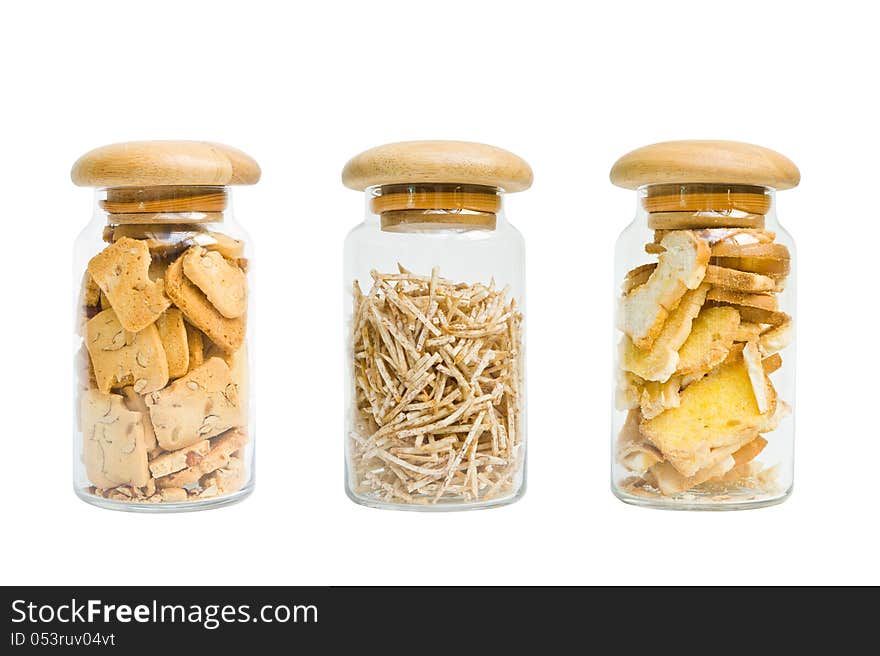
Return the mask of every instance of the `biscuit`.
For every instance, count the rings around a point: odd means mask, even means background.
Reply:
[[[178,450],[164,453],[152,459],[149,464],[150,471],[154,478],[158,478],[198,465],[210,449],[210,443],[207,439]]]
[[[107,297],[122,325],[127,331],[138,332],[154,322],[171,303],[165,293],[162,280],[152,281],[149,276],[151,257],[147,246],[144,242],[125,237],[105,248],[90,260],[88,267],[89,274]]]
[[[157,487],[161,489],[190,486],[196,484],[203,476],[228,465],[231,455],[247,443],[247,436],[244,431],[234,428],[211,440],[211,447],[207,454],[195,465],[182,470],[157,479]]]
[[[696,289],[687,291],[665,321],[662,329],[649,350],[643,350],[636,347],[627,335],[621,339],[621,367],[648,381],[666,381],[676,370],[679,359],[678,351],[686,341],[691,331],[692,323],[700,311],[709,289],[709,285],[701,285]]]
[[[219,495],[229,494],[239,490],[244,484],[246,476],[246,468],[243,458],[231,456],[226,465],[202,477],[199,482],[202,491],[198,493],[198,498],[206,498]]]
[[[101,292],[100,288],[88,272],[84,272],[82,288],[82,304],[87,307],[97,307],[100,301]]]
[[[101,312],[87,322],[85,341],[89,354],[98,388],[104,392],[131,385],[136,393],[143,394],[160,389],[166,385],[169,377],[167,361],[157,328],[153,323],[136,333],[125,331],[113,309]]]
[[[124,237],[141,240],[145,242],[150,252],[154,256],[170,258],[178,255],[188,248],[196,244],[197,236],[208,234],[193,224],[133,224],[127,223],[113,226],[110,237],[110,241],[114,242]]]
[[[699,373],[706,373],[725,360],[729,353],[740,325],[740,316],[736,309],[729,307],[703,307],[694,321],[687,339],[678,351],[678,365],[675,373],[685,375]]]
[[[748,369],[742,357],[727,361],[699,380],[691,384],[682,392],[680,405],[642,422],[640,428],[643,435],[655,445],[681,475],[692,478],[699,470],[715,464],[713,450],[734,446],[738,448],[755,437],[776,408],[775,390],[767,381],[768,411],[763,413],[759,410]]]
[[[666,250],[658,256],[658,264],[645,283],[635,288],[621,299],[618,321],[620,329],[631,338],[635,346],[642,349],[649,349],[661,331],[670,311],[674,309],[686,291],[698,288],[705,274],[709,256],[709,247],[688,231],[674,231],[665,236],[661,244]]]
[[[98,488],[110,488],[120,485],[145,486],[150,479],[140,414],[126,409],[121,396],[90,389],[82,394],[80,406],[81,428],[83,439],[83,460],[89,480]]]
[[[760,274],[722,267],[710,264],[706,268],[705,281],[715,286],[734,291],[755,293],[773,291],[776,285],[775,281],[770,277]]]
[[[181,311],[174,308],[169,308],[155,322],[165,353],[168,366],[169,378],[178,378],[186,374],[189,368],[189,353],[186,330]]]
[[[706,299],[731,304],[751,307],[774,311],[778,310],[778,300],[776,296],[772,294],[754,294],[729,290],[717,287],[713,287],[709,292]]]
[[[202,365],[204,361],[204,342],[202,332],[187,322],[184,322],[186,332],[188,351],[188,367],[187,371],[191,371]]]
[[[233,238],[221,233],[213,232],[208,232],[210,233],[199,235],[194,242],[209,251],[214,251],[219,253],[224,257],[231,260],[236,260],[243,257],[244,253],[244,242]]]
[[[144,431],[144,442],[149,455],[157,446],[156,438],[150,417],[149,411],[144,400],[143,396],[135,392],[132,386],[127,386],[121,389],[124,399],[124,403],[128,410],[138,412],[141,416],[141,421]]]
[[[193,284],[183,273],[183,255],[169,265],[166,274],[166,291],[174,303],[183,313],[187,320],[207,335],[210,339],[227,353],[235,352],[245,340],[245,320],[244,316],[233,319],[225,317],[214,307],[200,289]]]
[[[226,259],[218,252],[210,252],[197,246],[187,250],[183,256],[183,268],[185,276],[200,289],[219,312],[225,317],[232,319],[242,316],[247,309],[247,283],[245,275],[237,266]]]
[[[145,400],[149,408],[158,443],[165,451],[174,451],[219,434],[231,428],[243,425],[243,401],[226,362],[220,358],[214,357],[209,359],[200,367],[173,382],[166,388],[146,396]]]

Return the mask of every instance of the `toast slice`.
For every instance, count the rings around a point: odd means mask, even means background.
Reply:
[[[778,310],[778,300],[775,295],[762,293],[758,294],[734,291],[717,287],[713,287],[707,295],[706,299],[736,305],[740,305],[773,311]]]
[[[745,342],[757,340],[764,328],[761,324],[741,320],[735,337],[735,342]]]
[[[794,333],[793,323],[790,317],[786,321],[769,329],[761,334],[758,339],[758,345],[761,352],[765,357],[781,351],[789,345],[793,339]]]
[[[621,367],[648,381],[665,382],[676,370],[679,358],[678,351],[690,335],[693,321],[699,313],[709,289],[709,285],[701,285],[696,289],[687,291],[665,321],[660,333],[649,350],[639,349],[628,336],[624,335],[621,341]]]
[[[635,288],[621,299],[618,323],[620,330],[630,337],[637,348],[649,349],[661,331],[670,313],[678,304],[685,292],[699,287],[705,275],[710,252],[709,246],[689,231],[674,231],[665,236],[661,244],[666,250],[658,256],[658,264],[645,283]]]
[[[765,414],[770,410],[771,398],[776,398],[772,391],[772,385],[769,380],[765,371],[757,342],[751,341],[746,343],[743,349],[743,357],[755,397],[758,408],[761,414]]]
[[[640,434],[639,427],[641,416],[638,408],[629,412],[626,420],[618,436],[617,445],[617,461],[631,471],[643,472],[662,459],[660,452]]]
[[[675,373],[685,375],[700,372],[706,373],[722,362],[727,356],[737,334],[740,322],[739,312],[731,307],[703,307],[692,325],[690,334],[678,352],[679,359],[677,368]]]
[[[738,448],[754,437],[776,409],[776,395],[771,383],[767,380],[768,411],[763,413],[759,410],[748,369],[742,356],[729,359],[706,376],[688,386],[681,394],[681,402],[679,406],[641,423],[641,432],[683,476],[690,477],[716,462],[712,452],[734,445]]]
[[[758,293],[774,291],[777,282],[772,278],[765,275],[710,264],[706,268],[705,281],[715,286],[738,292]]]

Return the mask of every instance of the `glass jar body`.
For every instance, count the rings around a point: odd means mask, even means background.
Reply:
[[[120,510],[157,512],[205,509],[237,501],[251,492],[254,481],[254,424],[250,342],[253,331],[253,254],[249,238],[233,217],[225,187],[144,187],[97,190],[94,217],[76,240],[74,255],[74,488],[79,498],[98,506]]]
[[[375,214],[368,208],[367,219],[348,234],[344,248],[346,385],[345,404],[346,493],[357,503],[375,507],[424,510],[453,510],[501,505],[518,499],[525,490],[526,405],[523,353],[524,245],[520,233],[506,221],[499,208],[490,217],[468,212],[415,212],[404,218]],[[368,189],[368,199],[382,192]]]
[[[615,255],[616,308],[612,445],[612,490],[623,501],[638,505],[675,509],[721,510],[757,507],[782,502],[791,492],[793,480],[795,374],[796,277],[794,241],[777,221],[773,191],[767,188],[697,184],[641,187],[636,217],[618,238]]]

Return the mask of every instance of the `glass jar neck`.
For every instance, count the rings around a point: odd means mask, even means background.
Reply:
[[[376,186],[366,190],[368,216],[378,216],[381,229],[386,231],[462,229],[495,230],[499,218],[503,218],[503,194],[499,188],[473,185],[412,183]]]
[[[151,186],[147,187],[114,187],[96,190],[96,211],[106,216],[107,223],[112,225],[129,224],[197,223],[210,223],[223,222],[224,214],[230,210],[230,199],[229,188],[222,186]]]
[[[685,184],[660,184],[646,185],[638,189],[638,211],[652,214],[676,212],[689,213],[701,213],[723,215],[749,215],[762,216],[774,212],[775,193],[772,188],[761,186],[737,185],[722,183],[687,183]]]

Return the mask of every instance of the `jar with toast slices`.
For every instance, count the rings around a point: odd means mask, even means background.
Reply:
[[[612,490],[624,502],[650,507],[708,510],[744,509],[782,502],[791,493],[793,480],[795,366],[795,254],[793,240],[776,218],[775,192],[797,186],[801,174],[790,160],[769,149],[744,143],[721,141],[676,141],[642,147],[620,158],[610,172],[613,184],[637,191],[636,219],[622,232],[616,247],[615,270],[617,306],[615,349],[615,401],[613,413]]]
[[[231,214],[230,185],[254,185],[261,175],[257,163],[241,151],[217,143],[177,141],[115,143],[86,153],[73,166],[71,176],[74,184],[96,188],[93,218],[77,239],[75,250],[75,372],[74,479],[76,494],[89,503],[111,509],[145,511],[185,511],[214,507],[240,500],[251,491],[254,479],[254,436],[248,343],[252,328],[252,258],[250,242]]]
[[[345,428],[346,492],[354,502],[367,506],[406,510],[454,510],[480,508],[511,503],[525,491],[526,412],[523,355],[524,293],[524,245],[520,233],[507,221],[503,209],[503,194],[527,189],[533,180],[529,164],[511,153],[488,145],[449,141],[390,143],[361,153],[347,163],[341,176],[346,187],[365,192],[366,217],[346,238],[344,260],[346,367]]]

